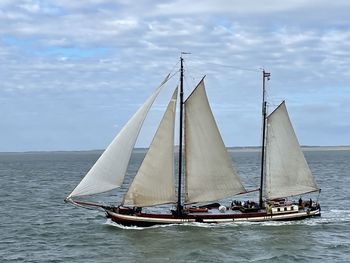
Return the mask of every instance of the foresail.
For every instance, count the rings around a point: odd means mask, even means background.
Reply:
[[[122,184],[128,165],[131,155],[134,146],[143,123],[151,106],[158,95],[162,87],[169,79],[169,74],[154,92],[138,110],[126,124],[103,153],[94,165],[79,184],[67,198],[70,198],[76,196],[82,196],[95,194],[109,191],[118,187]]]
[[[311,172],[302,152],[297,138],[289,118],[287,110],[284,101],[267,118],[266,158],[266,167],[264,181],[264,197],[267,199],[271,199],[291,196],[303,194],[309,192],[317,191],[319,188]]]
[[[127,193],[124,198],[124,205],[141,207],[176,202],[174,176],[173,172],[174,166],[174,130],[176,106],[177,95],[178,89],[176,88],[174,92],[159,126],[147,153]]]
[[[185,102],[185,165],[186,169],[185,186],[186,190],[185,203],[208,202],[217,200],[240,193],[246,192],[239,178],[233,168],[232,163],[224,144],[212,113],[205,90],[203,79]]]

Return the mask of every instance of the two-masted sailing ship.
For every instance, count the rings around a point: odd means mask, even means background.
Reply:
[[[304,202],[301,198],[297,201],[289,201],[292,197],[297,198],[306,193],[320,191],[301,150],[288,115],[284,101],[273,112],[267,115],[267,103],[265,97],[265,82],[271,75],[263,70],[263,102],[262,106],[263,130],[261,165],[261,177],[258,202],[233,202],[227,206],[221,205],[217,202],[247,192],[235,170],[221,136],[209,104],[205,89],[204,77],[188,97],[184,99],[183,82],[184,77],[183,60],[181,56],[180,61],[180,83],[173,93],[162,119],[147,152],[120,205],[116,206],[77,200],[78,197],[92,195],[113,190],[120,187],[123,183],[131,155],[141,128],[149,110],[164,85],[169,80],[169,74],[165,79],[125,125],[82,180],[64,201],[81,206],[91,206],[103,209],[107,217],[119,224],[130,226],[150,226],[158,224],[181,224],[194,222],[207,223],[215,223],[249,221],[292,220],[302,219],[320,215],[320,203],[312,201]],[[178,92],[179,94],[179,145],[178,168],[174,164],[175,152],[174,148],[175,120]],[[168,211],[153,212],[146,208],[172,203]]]

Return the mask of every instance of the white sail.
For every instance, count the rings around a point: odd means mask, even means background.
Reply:
[[[103,153],[94,165],[78,185],[67,198],[78,196],[90,195],[109,191],[118,187],[122,184],[128,165],[131,155],[134,146],[140,130],[146,116],[151,106],[158,95],[163,85],[168,81],[169,75],[168,75],[154,92],[138,110],[126,124]]]
[[[298,141],[288,115],[288,114],[284,101],[267,117],[266,157],[266,167],[264,181],[264,197],[267,199],[271,199],[298,195],[319,190],[302,152]]]
[[[175,122],[176,102],[178,89],[176,88],[169,103],[148,151],[127,193],[124,198],[124,205],[143,207],[176,202],[174,176],[173,172],[174,166],[174,128]]]
[[[185,203],[207,202],[221,199],[226,197],[245,192],[246,191],[233,168],[232,163],[220,134],[210,107],[205,90],[203,79],[185,102],[185,157],[186,177],[185,185],[186,189]]]

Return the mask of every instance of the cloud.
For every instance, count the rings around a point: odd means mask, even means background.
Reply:
[[[0,1],[0,97],[8,103],[0,105],[0,111],[6,113],[21,124],[20,130],[30,129],[34,132],[27,136],[23,133],[22,148],[13,146],[12,131],[19,128],[9,117],[0,124],[10,131],[6,135],[8,139],[2,150],[21,149],[32,149],[39,145],[44,148],[45,143],[39,143],[44,131],[52,149],[65,147],[70,149],[104,147],[114,132],[113,125],[120,127],[168,72],[178,66],[178,60],[181,51],[192,52],[185,59],[186,95],[196,83],[206,73],[206,85],[209,98],[226,143],[230,145],[259,145],[261,92],[261,67],[272,73],[271,80],[268,84],[268,94],[272,105],[285,98],[299,130],[303,125],[309,129],[301,130],[303,144],[350,144],[349,140],[340,129],[349,130],[344,112],[349,112],[349,106],[345,99],[349,99],[350,67],[349,52],[350,39],[348,15],[350,8],[350,2],[342,0],[330,4],[326,0],[296,1],[223,1],[161,1],[149,0],[136,3],[127,0],[47,1],[46,0]],[[90,131],[99,139],[84,142],[79,139],[75,145],[74,139]],[[64,145],[56,138],[69,136],[71,122],[64,117],[77,122],[70,138]],[[335,117],[325,125],[321,116],[320,106],[329,111],[327,118]],[[335,134],[331,140],[324,140],[325,129]],[[167,104],[166,97],[158,104],[157,111]],[[34,111],[47,117],[41,118],[26,112]],[[177,75],[169,86],[169,90],[176,85]],[[142,147],[148,139],[142,137],[139,142]],[[43,97],[48,103],[38,103]],[[90,121],[89,128],[81,124]],[[25,102],[21,100],[22,95],[28,98]],[[50,101],[56,106],[51,108]]]

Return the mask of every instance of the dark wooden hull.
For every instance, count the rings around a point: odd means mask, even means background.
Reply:
[[[316,216],[320,216],[320,210],[317,209],[312,211],[301,211],[276,214],[267,214],[265,210],[257,212],[241,213],[205,213],[201,214],[195,213],[187,214],[179,216],[170,214],[139,213],[135,214],[124,214],[113,211],[109,209],[105,209],[108,218],[109,218],[114,222],[126,226],[147,227],[157,225],[175,224],[198,223],[205,223],[209,224],[216,223],[245,222],[279,221],[285,221],[300,220]]]

